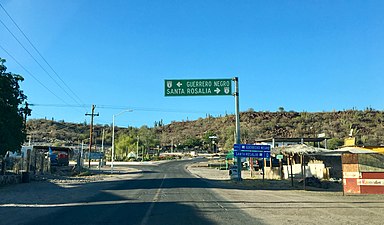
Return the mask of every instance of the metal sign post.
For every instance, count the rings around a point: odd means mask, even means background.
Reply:
[[[234,95],[235,99],[235,110],[236,128],[236,137],[235,144],[240,144],[241,140],[240,139],[241,135],[240,134],[240,119],[239,100],[239,92],[238,77],[234,77],[233,79],[235,86],[235,91],[233,95]],[[238,181],[241,181],[242,179],[241,174],[242,166],[241,161],[241,157],[238,156],[236,159],[237,159],[237,163]]]

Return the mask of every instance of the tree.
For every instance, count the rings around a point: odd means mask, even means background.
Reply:
[[[127,135],[122,135],[118,137],[118,138],[115,145],[116,151],[116,155],[118,159],[126,158],[130,151],[136,149],[136,140],[133,138]]]
[[[146,126],[143,126],[139,129],[138,134],[142,143],[146,148],[148,151],[151,147],[155,147],[160,144],[160,142],[156,136],[155,130],[150,128]]]
[[[27,97],[20,88],[19,83],[25,79],[22,76],[8,72],[6,72],[7,68],[4,64],[7,60],[0,58],[0,155],[5,155],[6,151],[12,151],[19,150],[26,137],[26,126],[25,128],[26,117],[31,114],[31,110],[28,108]],[[20,106],[24,104],[24,108]]]
[[[343,146],[344,142],[342,139],[334,138],[330,139],[327,142],[327,148],[330,149],[336,149],[342,146]]]
[[[200,147],[202,143],[201,141],[202,140],[196,137],[191,137],[187,138],[184,142],[184,145],[189,148],[192,148],[198,146],[196,147]]]

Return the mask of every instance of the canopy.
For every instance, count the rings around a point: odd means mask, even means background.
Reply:
[[[362,154],[374,154],[378,152],[376,152],[371,150],[358,147],[345,147],[335,150],[333,150],[332,153],[338,153],[340,154],[345,153]]]
[[[314,147],[303,144],[298,144],[294,145],[291,145],[273,148],[272,152],[273,154],[277,154],[281,153],[289,155],[297,154],[304,155],[315,154],[328,152],[332,152],[332,150],[329,150],[321,148]]]

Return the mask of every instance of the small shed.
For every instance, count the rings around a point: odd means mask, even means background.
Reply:
[[[341,153],[342,162],[343,178],[343,189],[344,193],[349,194],[384,194],[384,155],[376,152],[358,147],[346,147],[335,151]]]

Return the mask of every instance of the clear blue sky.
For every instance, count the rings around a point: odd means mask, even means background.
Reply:
[[[95,104],[100,116],[95,118],[95,123],[111,124],[113,115],[127,108],[135,111],[115,117],[118,126],[153,126],[154,122],[162,119],[167,124],[172,121],[193,120],[210,114],[214,116],[234,113],[234,100],[233,96],[213,97],[164,97],[164,79],[240,78],[240,111],[252,108],[256,111],[276,111],[282,106],[286,110],[316,112],[370,107],[380,110],[384,110],[384,1],[307,1],[232,1],[186,0],[170,1],[122,0],[118,1],[88,0],[55,1],[29,0],[0,0],[1,4],[57,73],[60,79],[44,62],[26,40],[1,7],[0,19],[42,66],[47,72],[42,69],[14,38],[4,25],[0,22],[0,57],[7,59],[8,71],[25,76],[22,87],[30,103],[34,104],[31,118],[46,118],[71,122],[82,122],[91,120],[83,114],[91,112],[91,105]],[[19,65],[4,49],[12,55],[24,68]],[[83,104],[87,107],[76,107]]]

